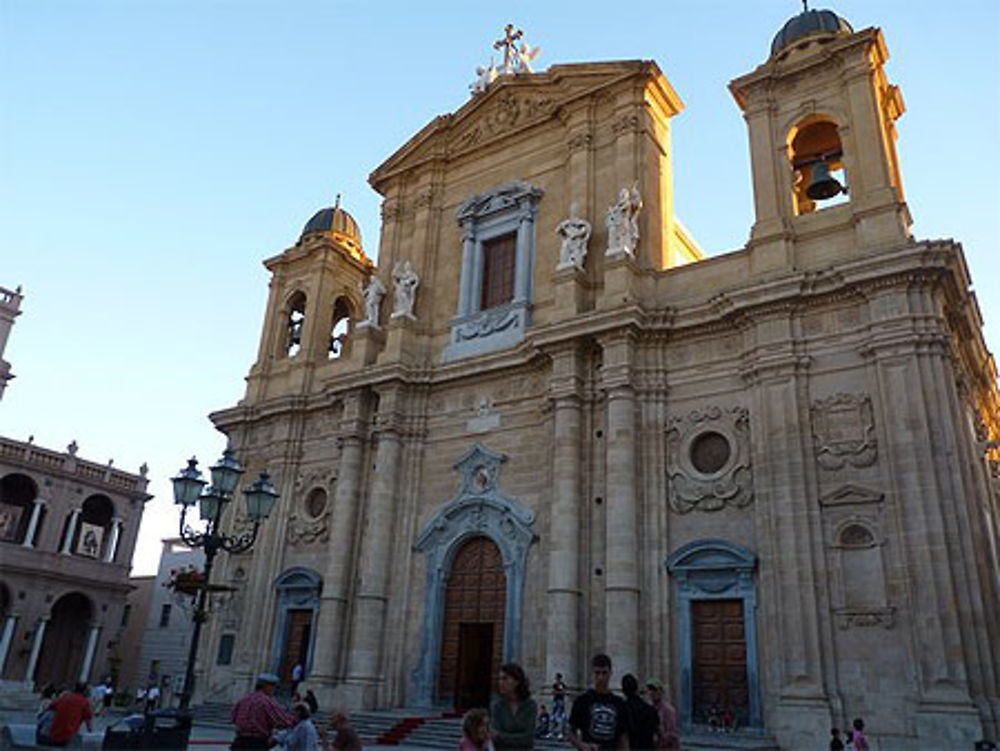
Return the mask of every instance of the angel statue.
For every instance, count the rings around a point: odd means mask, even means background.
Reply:
[[[534,60],[541,52],[541,47],[536,47],[532,48],[528,43],[522,41],[520,49],[515,49],[515,73],[534,73],[531,64]]]
[[[631,189],[621,188],[617,202],[607,209],[606,224],[608,231],[608,245],[605,255],[610,256],[622,253],[633,256],[638,245],[639,233],[638,214],[642,207],[642,202],[637,183],[633,185]]]
[[[381,302],[387,290],[378,277],[373,275],[367,287],[362,284],[362,293],[365,301],[366,317],[360,325],[379,328],[380,310]]]
[[[416,290],[419,283],[419,277],[413,269],[409,260],[397,262],[393,270],[394,304],[394,309],[391,315],[392,318],[403,317],[414,319],[413,310]]]
[[[497,79],[499,73],[493,60],[491,57],[489,67],[477,66],[476,70],[477,78],[469,87],[473,95],[485,92],[490,83]]]
[[[578,217],[578,202],[573,202],[570,209],[570,217],[557,224],[556,233],[561,239],[560,258],[557,270],[572,267],[583,269],[588,247],[587,247],[591,233],[591,224],[584,219]]]

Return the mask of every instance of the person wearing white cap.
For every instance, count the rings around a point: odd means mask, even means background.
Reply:
[[[272,696],[279,677],[271,673],[260,673],[257,678],[255,689],[240,699],[233,707],[231,719],[236,728],[236,736],[230,749],[268,749],[273,730],[290,727],[296,722],[296,718],[284,710]]]

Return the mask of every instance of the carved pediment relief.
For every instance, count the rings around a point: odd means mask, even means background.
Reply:
[[[445,158],[474,149],[492,139],[559,115],[561,108],[638,74],[648,74],[666,90],[669,86],[653,62],[633,60],[604,63],[585,63],[553,66],[543,73],[501,77],[490,84],[486,92],[474,97],[454,113],[437,117],[371,173],[370,182],[378,191],[384,180],[392,175],[415,167],[431,159]],[[674,106],[678,112],[681,106],[678,99]]]
[[[819,500],[822,506],[835,506],[880,503],[884,500],[884,494],[858,484],[847,483],[821,496]]]
[[[853,394],[839,393],[832,396],[814,401],[811,408],[814,445],[817,461],[822,468],[829,470],[841,469],[846,463],[858,468],[869,466],[875,462],[877,455],[873,410],[870,397],[866,394]]]

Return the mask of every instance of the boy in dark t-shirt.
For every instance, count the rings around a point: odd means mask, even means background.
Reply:
[[[611,661],[607,655],[599,654],[592,659],[593,687],[574,700],[570,717],[570,743],[579,751],[629,751],[627,709],[624,701],[610,691]]]

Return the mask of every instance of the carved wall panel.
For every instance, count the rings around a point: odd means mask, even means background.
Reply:
[[[693,510],[716,511],[728,506],[745,507],[753,501],[753,479],[751,466],[750,437],[748,410],[743,407],[722,408],[712,407],[702,410],[695,410],[683,416],[670,417],[667,428],[667,466],[670,508],[679,513],[687,513]]]
[[[874,417],[870,397],[866,394],[853,394],[839,393],[832,396],[814,401],[811,408],[814,446],[817,460],[821,467],[828,470],[840,469],[847,464],[857,468],[869,466],[875,462],[877,455],[877,446],[874,429]]]

